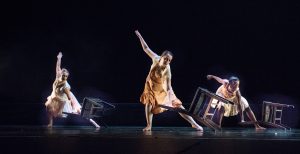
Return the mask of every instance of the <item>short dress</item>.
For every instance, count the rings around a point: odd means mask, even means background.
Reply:
[[[171,79],[171,70],[169,65],[167,65],[164,69],[161,67],[159,65],[160,56],[157,56],[152,59],[152,63],[150,71],[147,77],[145,85],[144,90],[140,98],[140,102],[146,105],[146,104],[150,103],[152,106],[152,113],[155,114],[161,113],[167,110],[157,106],[158,105],[163,105],[171,107],[177,107],[181,105],[182,104],[180,100],[178,99],[177,98],[172,90],[167,91],[167,79]]]
[[[76,98],[72,92],[70,92],[71,99],[69,100],[65,92],[64,92],[66,88],[70,90],[71,88],[67,81],[60,81],[60,78],[56,78],[56,79],[53,84],[52,89],[53,89],[51,95],[48,97],[46,102],[45,105],[48,112],[50,114],[55,117],[60,117],[62,116],[62,112],[73,113],[80,113],[81,107],[81,106]]]
[[[238,106],[238,100],[237,93],[239,89],[232,93],[229,92],[224,85],[222,85],[217,89],[216,94],[234,103],[234,105],[230,104],[225,104],[227,103],[220,102],[218,106],[220,108],[222,106],[223,106],[225,111],[224,115],[225,117],[234,116],[238,114],[239,113]],[[244,97],[241,97],[241,101],[240,102],[242,110],[243,112],[247,107],[248,109],[249,105],[247,101]],[[213,100],[213,101],[212,105],[213,104],[218,100]]]

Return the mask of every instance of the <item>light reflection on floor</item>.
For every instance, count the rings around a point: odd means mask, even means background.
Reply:
[[[112,127],[96,129],[96,128],[89,126],[55,126],[51,129],[44,126],[0,126],[0,137],[4,137],[15,136],[13,137],[21,136],[34,137],[38,136],[42,137],[53,136],[83,136],[104,137],[108,137],[115,138],[113,137],[124,138],[177,138],[210,139],[247,139],[254,140],[258,139],[263,140],[300,140],[300,129],[293,129],[290,131],[286,131],[278,129],[267,129],[263,131],[257,131],[253,128],[224,128],[220,131],[216,132],[211,130],[205,127],[203,132],[194,130],[193,128],[185,127],[153,127],[152,131],[143,132],[141,127]]]

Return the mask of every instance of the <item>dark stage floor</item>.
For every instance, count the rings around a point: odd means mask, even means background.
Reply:
[[[219,132],[215,132],[205,128],[204,132],[200,132],[188,127],[154,127],[151,132],[143,132],[141,127],[112,127],[97,129],[90,126],[57,126],[50,129],[39,126],[0,126],[1,153],[15,153],[19,152],[42,153],[127,153],[214,153],[298,153],[297,149],[300,144],[300,130],[296,129],[290,131],[286,131],[274,129],[268,129],[264,131],[257,131],[253,128],[226,128]]]

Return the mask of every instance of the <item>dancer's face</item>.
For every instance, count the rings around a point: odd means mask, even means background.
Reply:
[[[67,72],[63,72],[62,75],[61,79],[63,80],[61,81],[66,81],[69,75]]]
[[[238,89],[239,85],[239,81],[233,81],[229,83],[229,87],[228,87],[230,91],[234,92],[235,91]]]
[[[163,61],[163,65],[165,65],[165,66],[171,63],[171,62],[173,58],[170,54],[167,54],[161,57],[163,58],[161,60]]]

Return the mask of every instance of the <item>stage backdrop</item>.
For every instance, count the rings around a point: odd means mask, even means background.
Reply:
[[[188,106],[198,85],[215,92],[219,85],[216,81],[207,81],[206,74],[213,74],[221,77],[238,76],[241,80],[241,92],[253,106],[258,106],[265,100],[298,105],[300,100],[299,93],[300,84],[298,80],[299,72],[298,66],[299,58],[296,53],[300,51],[299,43],[300,37],[299,3],[291,4],[287,2],[273,3],[266,1],[253,2],[229,1],[212,1],[184,2],[166,1],[154,2],[102,1],[45,1],[34,0],[30,1],[11,1],[1,2],[0,9],[0,105],[19,104],[11,107],[20,108],[28,103],[42,105],[50,94],[55,75],[56,56],[58,52],[63,52],[62,65],[70,71],[69,82],[75,95],[81,100],[86,96],[99,97],[113,103],[139,103],[139,97],[143,89],[144,83],[152,61],[143,51],[139,41],[133,31],[138,29],[152,50],[158,54],[167,49],[174,53],[174,58],[171,64],[173,89],[177,95]],[[292,118],[298,125],[298,113]],[[39,111],[29,108],[23,113]],[[1,112],[12,109],[0,108]],[[6,119],[10,117],[0,117]]]

